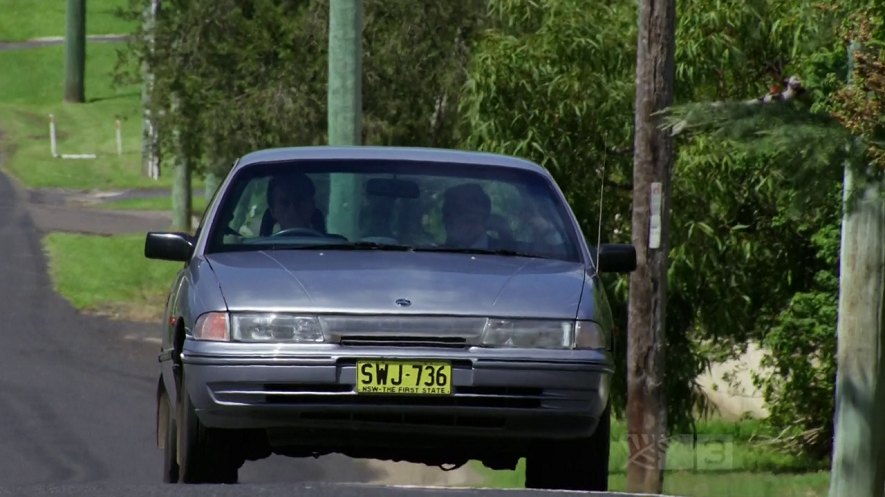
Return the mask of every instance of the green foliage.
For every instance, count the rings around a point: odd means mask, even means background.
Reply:
[[[816,260],[823,262],[807,290],[794,294],[786,308],[779,313],[762,343],[770,352],[762,361],[764,374],[755,374],[754,381],[761,389],[770,411],[769,423],[786,431],[781,444],[795,452],[802,452],[818,458],[824,458],[829,455],[832,446],[836,359],[836,328],[839,282],[836,274],[839,261],[840,239],[839,210],[837,200],[841,194],[841,185],[834,185],[829,194],[832,208],[816,210],[820,214],[815,218],[806,218],[804,229],[812,231],[811,242],[816,251]]]
[[[825,306],[812,315],[808,302],[832,302],[836,263],[833,254],[821,250],[820,242],[831,243],[839,230],[840,182],[844,163],[863,165],[864,148],[826,111],[833,94],[843,88],[847,69],[844,43],[840,37],[840,19],[858,6],[842,2],[828,6],[815,1],[771,0],[724,2],[712,0],[683,0],[678,4],[677,61],[677,98],[679,102],[725,100],[717,104],[679,105],[669,117],[669,125],[691,135],[681,141],[673,179],[667,331],[667,388],[671,422],[684,425],[693,406],[703,408],[692,381],[706,364],[697,344],[704,342],[721,351],[741,351],[748,340],[781,340],[790,332],[796,341],[834,331]],[[491,25],[474,54],[462,110],[470,131],[468,147],[526,156],[547,166],[563,187],[589,239],[595,239],[600,180],[604,164],[607,185],[601,239],[623,242],[629,230],[635,12],[630,2],[611,2],[597,9],[587,9],[581,1],[499,0],[490,2]],[[792,360],[784,347],[777,347],[768,361],[781,367],[798,393],[784,392],[782,375],[763,379],[777,421],[783,428],[803,392],[822,399],[831,386],[824,368],[811,373]],[[747,105],[745,101],[765,94],[793,73],[801,75],[807,89],[805,99],[784,105]],[[626,280],[605,281],[613,292],[616,318],[625,316]],[[824,403],[815,402],[806,427],[828,425],[830,416]],[[624,376],[616,378],[615,400],[623,403]],[[624,353],[625,335],[617,335],[617,351]]]
[[[630,189],[632,166],[635,6],[629,2],[614,2],[589,10],[582,1],[491,1],[492,29],[486,33],[476,50],[462,108],[470,129],[467,146],[530,157],[548,167],[563,187],[589,239],[596,239],[600,179],[605,165],[606,192],[601,240],[623,241],[629,231]],[[760,338],[793,294],[808,287],[819,265],[808,239],[813,233],[789,214],[803,211],[793,205],[812,200],[796,193],[791,181],[802,174],[812,178],[828,192],[841,171],[809,148],[780,165],[783,156],[732,147],[733,140],[711,135],[696,138],[681,149],[673,176],[670,265],[667,316],[667,390],[670,419],[675,426],[687,426],[690,413],[706,407],[692,381],[707,365],[696,344],[710,338],[724,347],[741,349],[748,338]],[[811,33],[824,42],[830,32],[806,2],[776,1],[726,2],[687,0],[678,5],[677,61],[678,99],[686,100],[716,97],[746,98],[767,90],[769,80],[779,82],[797,59],[812,51],[812,45],[796,33]],[[625,327],[626,280],[606,281],[614,295],[613,304],[622,331]],[[783,134],[765,135],[770,150],[785,146]],[[814,126],[795,130],[802,140],[818,139]],[[623,402],[624,376],[616,378],[615,401]],[[800,161],[816,161],[816,168],[799,167],[787,174],[788,167]],[[728,132],[741,133],[741,125],[728,116]],[[617,337],[617,351],[625,351],[624,333]]]
[[[635,6],[629,2],[615,2],[588,9],[583,1],[534,1],[496,0],[490,2],[490,29],[485,32],[474,53],[460,108],[468,130],[465,147],[526,157],[547,167],[562,187],[588,239],[595,243],[598,229],[600,180],[604,169],[607,186],[601,232],[603,241],[628,242],[632,172],[632,117],[634,68]],[[626,331],[626,277],[605,280],[610,292],[617,329],[615,336],[619,372],[625,371]],[[626,374],[616,375],[613,392],[615,410],[621,410],[625,404]],[[675,400],[671,419],[685,421],[690,406],[677,400],[687,396],[683,393],[669,396]],[[683,381],[686,375],[668,373],[667,381]],[[681,365],[693,365],[693,361],[682,361]]]
[[[757,383],[763,387],[763,394],[770,408],[770,420],[775,426],[791,427],[791,437],[786,440],[790,448],[823,458],[829,455],[833,437],[832,414],[834,410],[834,382],[836,366],[836,329],[838,282],[832,273],[820,272],[816,287],[810,291],[795,294],[787,308],[778,317],[778,322],[767,335],[763,343],[770,351],[761,364],[771,369],[772,377],[757,376]]]
[[[833,38],[832,20],[825,17],[826,7],[815,0],[753,0],[724,2],[719,0],[682,0],[678,3],[677,58],[678,100],[704,100],[741,99],[766,93],[771,85],[782,85],[798,59],[819,51],[821,46],[827,46]]]
[[[165,295],[169,284],[181,266],[171,263],[160,263],[143,258],[144,235],[128,235],[109,237],[60,233],[52,233],[45,237],[43,242],[51,261],[49,271],[55,288],[77,308],[95,312],[115,315],[121,312],[129,318],[136,318],[157,323],[162,316]],[[95,274],[101,274],[104,278],[94,278]]]
[[[731,274],[728,281],[709,286],[744,298],[744,303],[714,292],[699,302],[699,321],[708,335],[740,345],[748,339],[761,340],[768,353],[762,364],[767,367],[754,376],[771,411],[770,423],[801,438],[790,438],[791,445],[817,457],[827,456],[831,444],[833,396],[838,243],[841,189],[840,180],[843,163],[861,163],[848,132],[829,116],[809,112],[809,106],[799,103],[752,105],[742,102],[729,104],[697,104],[673,110],[670,125],[703,131],[686,140],[682,172],[698,176],[678,184],[691,188],[695,199],[704,199],[712,215],[725,223],[715,228],[700,230],[706,249],[699,260],[686,254],[674,256],[671,271],[684,271],[688,276],[677,281],[691,281],[690,274],[711,274],[717,271],[697,264],[727,265],[729,260],[741,260],[740,270]],[[744,322],[747,327],[740,331],[717,331],[716,322],[725,316],[727,322]],[[674,229],[674,237],[698,232]],[[685,222],[674,214],[674,228]],[[729,233],[719,237],[712,233]]]
[[[772,281],[758,271],[782,275],[787,283],[776,290],[761,284],[757,293],[748,296],[747,311],[759,313],[754,334],[769,352],[754,379],[768,403],[772,425],[783,431],[782,444],[821,459],[831,450],[835,369],[841,186],[840,179],[844,167],[851,167],[859,183],[879,179],[882,171],[869,165],[876,159],[876,138],[881,121],[881,98],[885,84],[882,54],[875,41],[882,39],[882,23],[863,2],[843,2],[820,7],[804,18],[806,29],[815,33],[815,44],[793,53],[789,69],[802,75],[808,92],[800,99],[763,105],[751,105],[746,102],[723,102],[685,105],[673,109],[667,119],[670,130],[689,133],[685,147],[704,161],[728,163],[736,157],[759,164],[755,177],[775,188],[749,204],[774,208],[755,212],[758,219],[781,231],[778,239],[772,231],[759,240],[767,240],[764,253],[757,252],[748,275],[759,281]],[[858,51],[853,84],[848,86],[847,41],[863,39],[866,47]],[[755,311],[753,301],[768,303]],[[850,193],[845,207],[851,211]],[[757,185],[750,176],[747,184]]]
[[[320,0],[197,0],[190,2],[165,2],[155,29],[138,33],[131,54],[151,67],[156,75],[152,107],[161,112],[160,127],[164,147],[173,149],[177,138],[191,159],[200,161],[219,174],[225,174],[234,158],[252,150],[269,147],[320,144],[325,142],[328,23],[328,3]],[[472,39],[482,22],[484,1],[453,2],[365,1],[363,80],[364,143],[451,146],[455,143],[454,117]],[[130,16],[139,16],[145,2],[135,0]],[[150,34],[155,38],[155,50],[149,51]]]

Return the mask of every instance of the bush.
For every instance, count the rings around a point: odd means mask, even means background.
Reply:
[[[788,448],[818,458],[828,457],[832,450],[837,336],[836,332],[838,305],[838,277],[835,271],[822,271],[817,274],[811,290],[794,294],[788,307],[779,314],[774,325],[762,341],[769,353],[762,361],[765,374],[757,373],[754,378],[756,385],[761,388],[770,411],[769,423],[785,432],[784,442]],[[818,249],[818,256],[834,268],[838,260],[840,227],[837,223],[825,225],[811,238]]]

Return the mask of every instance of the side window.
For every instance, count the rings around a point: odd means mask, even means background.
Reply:
[[[228,227],[229,229],[228,233],[235,232],[246,238],[250,238],[258,236],[260,226],[262,218],[267,207],[267,198],[266,194],[268,179],[267,177],[258,177],[252,179],[246,186],[235,207],[233,217]]]

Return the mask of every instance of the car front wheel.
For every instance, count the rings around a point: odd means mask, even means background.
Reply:
[[[238,478],[238,470],[243,461],[239,455],[236,440],[236,432],[228,430],[216,430],[205,427],[200,421],[182,380],[178,410],[177,434],[178,462],[180,469],[180,481],[184,483],[236,483]]]
[[[589,437],[566,440],[547,441],[532,449],[526,459],[526,471],[525,484],[526,488],[560,489],[567,490],[606,491],[608,487],[608,470],[610,443],[610,408],[606,407],[601,416],[597,427],[593,435]]]
[[[158,423],[162,430],[163,436],[164,462],[163,483],[177,483],[179,478],[179,468],[177,458],[177,430],[175,422],[173,408],[168,395],[164,390],[159,397],[159,416]]]

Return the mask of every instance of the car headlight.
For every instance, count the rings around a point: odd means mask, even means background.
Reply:
[[[305,343],[324,343],[324,335],[319,320],[316,316],[265,313],[257,314],[248,314],[232,313],[231,318],[231,338],[236,341],[249,342],[282,342]]]
[[[537,348],[554,349],[608,349],[610,341],[606,332],[596,323],[589,321],[557,320],[499,319],[488,319],[484,330],[481,342],[483,346],[492,347]]]

